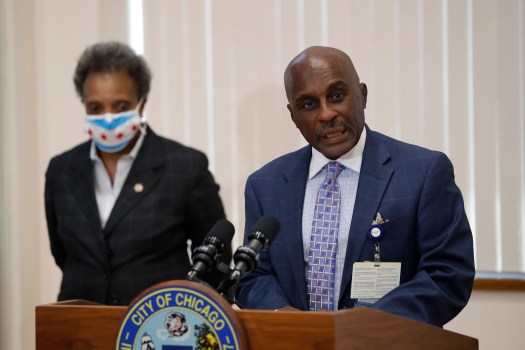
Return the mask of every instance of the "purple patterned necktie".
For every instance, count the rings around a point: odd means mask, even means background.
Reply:
[[[344,168],[344,166],[336,162],[330,162],[325,166],[327,170],[325,179],[319,189],[315,206],[310,242],[309,257],[307,272],[307,290],[310,310],[314,311],[321,310],[334,310],[334,295],[337,241],[339,225],[340,201],[340,192],[337,177]]]

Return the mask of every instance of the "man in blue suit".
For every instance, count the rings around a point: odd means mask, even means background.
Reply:
[[[246,233],[263,214],[276,217],[281,223],[280,233],[267,251],[261,253],[259,264],[253,271],[244,275],[237,289],[237,300],[247,308],[264,309],[335,310],[360,306],[367,306],[441,327],[457,315],[466,304],[470,296],[475,271],[474,267],[472,235],[465,212],[461,193],[454,181],[453,166],[445,154],[401,142],[371,130],[365,123],[364,113],[368,93],[366,85],[361,82],[350,58],[343,51],[326,47],[310,47],[294,58],[287,67],[284,78],[289,110],[293,121],[310,145],[276,159],[255,172],[248,178],[245,191]],[[335,261],[331,271],[325,299],[330,304],[322,307],[313,306],[315,295],[312,279],[316,258],[311,255],[317,247],[311,242],[314,213],[317,209],[319,188],[327,172],[327,164],[335,161],[342,170],[336,177],[341,200],[337,207],[336,237],[328,261]],[[353,268],[367,261],[376,261],[378,266],[389,261],[401,268],[390,276],[400,282],[376,299],[352,297]],[[379,239],[370,233],[374,227],[381,234]]]

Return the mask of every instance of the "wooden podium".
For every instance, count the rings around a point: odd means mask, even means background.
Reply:
[[[473,338],[439,328],[369,308],[355,308],[333,312],[311,312],[240,310],[236,312],[248,339],[249,350],[312,349],[388,349],[392,350],[401,349],[478,350],[478,340]],[[115,348],[115,342],[122,318],[126,312],[126,307],[112,307],[79,300],[36,306],[36,350],[69,350],[98,349],[111,350]]]

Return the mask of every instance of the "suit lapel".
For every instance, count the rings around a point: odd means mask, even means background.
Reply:
[[[286,250],[294,280],[289,282],[296,284],[297,298],[301,301],[303,309],[307,309],[306,285],[305,266],[303,249],[302,228],[302,219],[305,190],[311,156],[311,147],[307,146],[299,151],[294,164],[290,164],[289,170],[284,174],[288,189],[282,193],[288,193],[287,197],[283,199],[281,211],[287,219],[283,228],[287,236],[285,240]]]
[[[110,234],[117,225],[134,206],[151,191],[155,184],[159,181],[160,177],[158,170],[163,164],[164,160],[162,156],[163,152],[157,136],[153,132],[149,127],[144,141],[139,151],[117,200],[113,208],[104,230],[105,235]]]
[[[364,151],[354,209],[349,236],[341,287],[341,298],[351,279],[353,263],[358,261],[360,255],[367,236],[367,232],[372,222],[375,217],[381,200],[393,173],[392,169],[384,164],[391,158],[385,147],[377,140],[377,136],[367,127],[367,137]]]
[[[84,144],[85,147],[80,148],[77,155],[74,155],[74,158],[79,160],[70,164],[70,187],[75,198],[78,204],[85,216],[87,221],[95,233],[101,238],[100,234],[101,230],[100,219],[97,202],[95,196],[94,184],[93,165],[89,155],[89,152],[91,143],[89,142]]]

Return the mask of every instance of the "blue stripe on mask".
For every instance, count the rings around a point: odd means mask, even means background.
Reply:
[[[112,130],[125,123],[129,120],[134,117],[134,113],[131,114],[127,116],[124,116],[115,118],[110,121],[108,121],[102,118],[100,119],[93,119],[89,120],[89,124],[90,123],[108,130]]]
[[[107,146],[100,143],[94,140],[93,141],[97,147],[98,148],[102,151],[110,153],[114,153],[119,151],[123,149],[128,145],[131,140],[131,139],[113,146]]]

